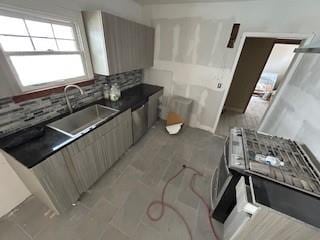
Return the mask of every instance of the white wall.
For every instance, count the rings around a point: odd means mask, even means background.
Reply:
[[[79,27],[84,44],[87,58],[90,59],[81,14],[80,10],[92,10],[101,9],[113,14],[133,20],[141,23],[145,22],[142,12],[141,6],[131,0],[0,0],[0,7],[13,7],[19,10],[29,9],[27,10],[33,13],[49,15],[53,17],[63,18],[74,21]],[[21,181],[8,164],[5,159],[0,158],[0,216],[8,212],[20,203],[30,194]],[[91,72],[91,64],[89,59],[89,70]]]
[[[48,12],[57,14],[62,15],[66,15],[70,16],[75,15],[80,15],[80,10],[103,10],[116,15],[132,20],[142,23],[147,22],[144,17],[142,13],[142,7],[137,3],[132,0],[56,0],[52,1],[48,0],[0,0],[0,3],[26,8]]]
[[[31,194],[11,167],[0,151],[0,217],[4,215],[27,198]]]
[[[307,146],[320,162],[320,110],[320,83],[319,79],[320,73],[320,54],[305,54],[302,59],[302,61],[296,70],[293,76],[281,89],[274,100],[260,127],[260,131],[293,139]]]
[[[278,86],[283,80],[286,72],[295,54],[293,50],[299,46],[300,45],[292,44],[275,44],[263,71],[263,72],[270,73],[276,73],[278,77],[277,76],[277,81],[276,86]]]
[[[271,1],[259,1],[216,3],[180,4],[148,5],[144,7],[144,15],[151,20],[152,24],[156,27],[155,65],[153,69],[145,71],[145,81],[160,84],[165,81],[167,95],[176,94],[192,98],[195,102],[192,117],[191,125],[212,131],[219,118],[219,109],[222,104],[231,80],[230,72],[236,55],[242,33],[247,32],[298,33],[309,34],[318,30],[318,23],[320,19],[318,12],[320,2],[316,0],[309,0],[303,1],[295,0]],[[241,24],[239,36],[234,49],[227,49],[226,45],[232,28],[232,24],[237,22]],[[222,83],[222,89],[217,88],[217,83]]]

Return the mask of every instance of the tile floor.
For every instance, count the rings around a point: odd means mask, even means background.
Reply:
[[[161,123],[158,123],[134,146],[91,188],[89,192],[83,195],[75,207],[65,214],[57,216],[50,211],[35,198],[31,197],[5,217],[0,220],[0,240],[7,240],[107,240],[166,240],[189,239],[185,227],[177,216],[172,211],[167,210],[162,220],[155,223],[150,221],[146,215],[146,208],[151,201],[160,198],[161,190],[167,180],[185,164],[192,166],[203,172],[205,176],[197,178],[196,187],[209,201],[209,190],[212,171],[216,167],[223,150],[224,139],[201,130],[186,127],[178,136],[170,136],[165,132]],[[182,175],[177,178],[168,188],[166,199],[180,210],[191,227],[194,240],[202,240],[215,239],[210,232],[205,210],[199,199],[193,195],[188,186],[192,173],[186,170]],[[222,226],[215,222],[218,232],[222,235]],[[153,209],[152,213],[157,213],[159,209]]]
[[[260,97],[252,96],[249,103],[246,111],[244,114],[242,113],[226,110],[222,114],[215,134],[222,136],[228,136],[230,128],[237,126],[252,129],[256,129],[258,128],[264,114],[268,108],[269,102],[262,99]]]

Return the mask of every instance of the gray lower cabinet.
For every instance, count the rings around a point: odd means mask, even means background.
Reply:
[[[11,156],[4,152],[3,153],[5,158],[32,194],[39,198],[41,201],[58,214],[64,212],[72,206],[79,198],[80,194],[70,173],[64,156],[61,151],[54,154],[34,167],[29,169],[20,163]]]
[[[32,193],[53,210],[58,213],[64,212],[72,206],[78,199],[81,193],[86,192],[125,152],[132,144],[131,108],[111,120],[82,137],[46,159],[31,169],[29,169],[18,162],[11,156],[4,152],[3,153],[9,163]]]
[[[80,195],[78,190],[69,172],[64,158],[61,152],[58,152],[39,164],[33,167],[31,171],[33,172],[48,195],[55,207],[60,213],[70,208],[71,205],[77,201]]]
[[[110,121],[86,135],[81,139],[71,144],[64,149],[68,166],[73,177],[75,183],[80,193],[87,191],[105,172],[108,169],[113,165],[130,146],[133,142],[126,139],[132,139],[132,131],[128,124],[131,120],[131,109],[122,113]],[[131,138],[127,137],[123,137],[131,134]],[[130,131],[128,133],[126,129]]]
[[[163,90],[160,91],[150,96],[148,100],[148,127],[150,128],[157,120],[159,116],[159,110],[160,98],[161,98],[163,94]]]

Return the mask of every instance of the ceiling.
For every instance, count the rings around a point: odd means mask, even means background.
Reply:
[[[141,4],[145,5],[148,4],[162,4],[179,3],[201,3],[218,2],[236,2],[247,1],[251,1],[249,0],[133,0]],[[258,0],[255,0],[256,1]]]

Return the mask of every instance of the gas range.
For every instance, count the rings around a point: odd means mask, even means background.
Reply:
[[[254,175],[273,181],[286,186],[315,196],[320,198],[320,174],[319,170],[303,148],[299,144],[294,141],[257,132],[253,130],[238,128],[234,128],[230,130],[229,145],[229,168],[239,172],[243,174]],[[274,165],[267,161],[260,160],[262,158],[266,159],[269,158],[277,160],[278,164]]]

